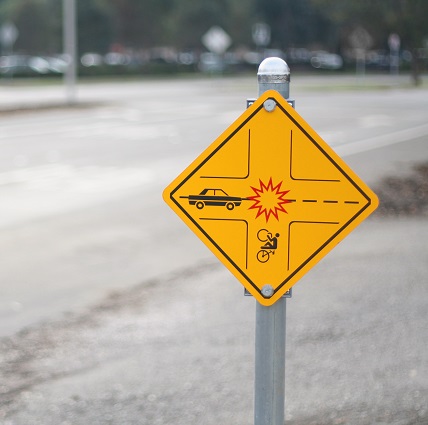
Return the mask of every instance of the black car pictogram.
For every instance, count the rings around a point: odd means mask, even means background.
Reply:
[[[206,188],[198,195],[181,196],[180,198],[184,198],[189,200],[189,205],[195,205],[198,209],[202,209],[206,206],[225,206],[229,210],[233,210],[236,206],[240,206],[242,201],[248,199],[239,197],[229,196],[224,190],[216,188]]]

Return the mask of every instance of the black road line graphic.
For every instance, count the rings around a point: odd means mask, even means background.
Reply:
[[[216,178],[223,179],[228,179],[243,180],[248,178],[250,174],[250,160],[251,148],[250,150],[251,144],[251,129],[248,129],[248,139],[247,160],[247,171],[246,175],[242,176],[202,176],[199,178],[208,179],[212,179]]]
[[[208,220],[215,221],[234,221],[241,222],[245,223],[246,228],[245,243],[245,267],[247,270],[248,266],[248,223],[246,220],[242,219],[236,219],[218,218],[200,218],[198,219],[203,220],[210,221]],[[228,258],[227,255],[226,258]]]
[[[302,178],[298,178],[293,176],[293,130],[290,130],[290,168],[289,166],[290,172],[290,178],[295,181],[304,181],[325,182],[339,182],[342,180],[332,179],[318,179]],[[312,142],[312,137],[311,140]]]
[[[287,266],[287,270],[290,270],[290,262],[291,242],[291,226],[296,223],[305,224],[320,224],[324,225],[325,224],[333,225],[337,225],[340,223],[338,222],[329,222],[309,221],[292,221],[289,223],[288,230],[288,253]],[[309,260],[305,261],[308,262]]]

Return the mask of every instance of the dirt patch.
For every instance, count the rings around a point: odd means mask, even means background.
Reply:
[[[383,179],[378,186],[374,188],[374,192],[379,196],[380,204],[376,212],[377,215],[388,216],[424,216],[428,217],[428,162],[416,164],[407,176],[403,177],[388,177]]]

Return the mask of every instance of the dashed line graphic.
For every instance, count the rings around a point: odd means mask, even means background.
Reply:
[[[335,200],[325,200],[307,199],[299,200],[293,199],[289,199],[287,200],[291,203],[301,202],[306,203],[316,203],[320,202],[327,204],[340,204],[341,202],[345,204],[348,204],[357,205],[361,203],[358,201],[353,201],[347,200],[343,201]]]

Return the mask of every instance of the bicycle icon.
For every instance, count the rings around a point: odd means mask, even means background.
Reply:
[[[257,254],[257,260],[262,263],[266,263],[270,258],[270,254],[274,255],[278,245],[278,239],[281,234],[277,233],[274,235],[266,229],[260,229],[257,234],[257,238],[262,242],[264,242],[264,246],[263,244]]]

